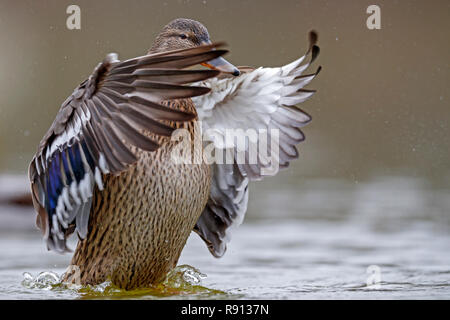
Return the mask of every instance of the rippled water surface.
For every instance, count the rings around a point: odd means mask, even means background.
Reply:
[[[252,188],[257,196],[251,197],[249,214],[243,225],[237,229],[226,254],[221,260],[213,258],[195,233],[191,236],[179,262],[196,268],[207,276],[199,283],[189,281],[191,267],[183,267],[172,280],[183,283],[172,283],[162,290],[147,290],[127,294],[114,290],[104,291],[104,286],[92,290],[74,290],[58,286],[48,289],[35,287],[22,283],[25,271],[35,277],[45,270],[62,274],[71,257],[47,252],[38,232],[33,228],[34,216],[32,209],[0,205],[0,299],[105,298],[131,298],[154,299],[162,298],[320,299],[396,299],[405,298],[450,299],[450,198],[448,189],[433,187],[421,180],[406,178],[381,178],[368,183],[353,183],[331,180],[309,180],[294,188],[295,179],[284,175],[282,184],[263,183]],[[368,269],[376,272],[370,279],[381,280],[378,286],[367,287]]]

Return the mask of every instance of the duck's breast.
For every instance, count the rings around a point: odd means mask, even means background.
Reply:
[[[179,148],[178,142],[169,139],[160,139],[161,147],[153,152],[137,150],[138,162],[125,172],[118,176],[107,176],[105,183],[105,190],[95,192],[90,217],[88,238],[79,242],[72,264],[81,266],[82,282],[88,284],[100,283],[110,278],[114,284],[127,289],[149,285],[159,281],[175,266],[187,239],[206,205],[210,190],[210,172],[209,165],[203,163],[193,164],[184,164],[174,160],[174,148]],[[201,141],[201,131],[195,129],[195,121],[181,125],[189,132],[194,141]],[[201,159],[202,149],[191,147],[193,159]]]

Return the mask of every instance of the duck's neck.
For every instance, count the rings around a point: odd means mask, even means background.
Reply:
[[[177,49],[175,46],[175,48],[171,48],[171,46],[167,43],[162,41],[158,36],[154,42],[152,46],[148,51],[147,54],[153,54],[163,52],[165,51],[169,51]]]

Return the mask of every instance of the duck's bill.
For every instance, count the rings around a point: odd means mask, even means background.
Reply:
[[[219,72],[227,73],[231,74],[235,76],[239,76],[240,72],[238,68],[237,68],[222,57],[219,57],[204,63],[202,63],[202,65],[211,69],[221,71]]]

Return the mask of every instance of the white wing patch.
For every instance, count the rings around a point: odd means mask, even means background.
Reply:
[[[304,135],[300,129],[311,120],[310,116],[295,106],[311,97],[315,91],[302,89],[313,80],[320,70],[320,66],[314,74],[302,75],[318,54],[319,50],[312,41],[310,49],[306,55],[282,67],[272,68],[261,67],[237,77],[215,78],[196,84],[211,88],[211,92],[205,95],[193,98],[206,140],[214,141],[215,150],[223,149],[234,154],[234,163],[212,164],[213,176],[209,201],[194,230],[205,240],[212,254],[217,257],[223,256],[230,238],[230,230],[242,223],[248,205],[248,181],[260,180],[263,176],[274,175],[277,171],[263,170],[275,164],[282,168],[288,167],[290,161],[298,158],[297,144],[304,140]],[[278,158],[274,159],[258,151],[257,163],[250,163],[248,153],[244,163],[238,162],[237,152],[238,146],[226,139],[226,130],[247,129],[266,132],[276,128],[279,133],[279,141],[268,146],[268,150],[275,148],[279,149]],[[256,138],[246,137],[246,152],[257,147],[260,137]],[[311,59],[308,63],[302,64],[306,57],[311,52]]]

